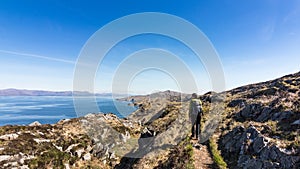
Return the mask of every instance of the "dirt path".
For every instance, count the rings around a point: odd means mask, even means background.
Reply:
[[[195,169],[212,169],[214,168],[213,164],[213,160],[208,150],[208,147],[206,145],[202,145],[201,148],[197,148],[193,147],[193,157]],[[197,140],[191,140],[192,145],[193,144],[197,142]]]

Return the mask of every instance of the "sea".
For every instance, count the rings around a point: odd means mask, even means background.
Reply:
[[[65,119],[75,118],[89,113],[99,113],[97,112],[91,112],[87,109],[85,113],[76,113],[72,97],[60,96],[0,96],[0,126],[9,125],[27,125],[35,121],[37,121],[43,124],[52,124],[56,123],[60,120]],[[130,106],[129,102],[115,100],[110,97],[96,97],[96,104],[99,108],[99,111],[103,113],[112,113],[116,115],[121,118],[123,118],[127,116],[137,109],[133,106]]]

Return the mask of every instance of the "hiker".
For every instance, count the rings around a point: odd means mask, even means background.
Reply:
[[[202,104],[201,100],[197,98],[197,94],[195,93],[193,93],[192,96],[190,103],[190,105],[189,112],[192,124],[192,139],[195,135],[197,140],[198,138],[199,140],[200,128],[201,117],[203,113],[202,110]],[[196,131],[195,129],[196,126]]]

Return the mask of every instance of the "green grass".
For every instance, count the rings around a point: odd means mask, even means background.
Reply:
[[[193,150],[193,146],[190,142],[190,138],[188,137],[186,137],[185,142],[186,143],[185,148],[185,152],[187,153],[188,157],[188,163],[186,164],[186,168],[189,169],[193,169],[195,168],[194,165],[193,157],[192,159],[194,153]]]
[[[220,150],[219,152],[218,147],[215,139],[213,138],[212,137],[209,141],[209,145],[213,158],[213,159],[215,163],[219,169],[226,169],[227,167],[227,165],[220,153]]]
[[[177,168],[192,169],[196,168],[194,167],[193,154],[194,154],[192,144],[190,143],[190,139],[188,136],[183,140],[178,144],[178,145],[171,149],[170,148],[170,152],[168,156],[168,159],[162,162],[157,166],[154,168]]]
[[[41,168],[48,166],[52,166],[55,168],[64,168],[64,163],[69,163],[69,162],[73,163],[77,160],[76,157],[72,157],[69,153],[62,152],[58,150],[55,148],[51,148],[31,161],[29,163],[30,168]]]
[[[273,135],[277,135],[281,133],[277,130],[277,122],[276,121],[272,121],[270,120],[266,122],[266,125],[270,127],[271,129],[271,133],[269,134]]]
[[[188,143],[190,144],[187,144],[185,150],[186,148],[186,151],[191,158],[193,155],[193,148],[192,144]]]

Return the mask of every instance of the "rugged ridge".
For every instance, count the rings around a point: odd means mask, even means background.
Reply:
[[[225,160],[231,168],[300,168],[300,113],[300,91],[299,87],[300,81],[300,72],[269,81],[240,87],[226,92],[227,98],[225,104],[227,105],[223,119],[224,119],[215,133],[218,134],[219,142],[219,147]]]

